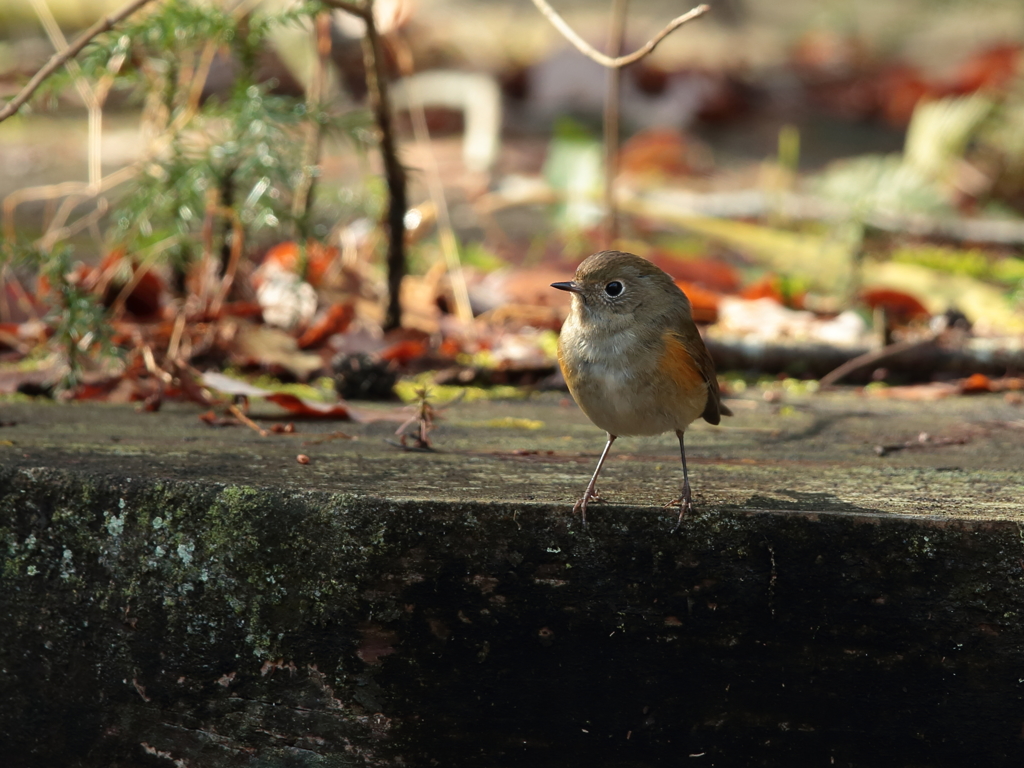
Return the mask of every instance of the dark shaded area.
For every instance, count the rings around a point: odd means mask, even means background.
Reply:
[[[658,766],[690,761],[725,766],[1017,766],[1024,757],[1022,696],[1024,573],[1019,526],[1011,521],[916,518],[858,512],[855,504],[783,490],[805,512],[701,510],[672,535],[661,516],[641,507],[603,506],[585,532],[558,505],[408,501],[40,468],[0,468],[0,536],[6,544],[0,590],[0,735],[8,766],[157,766],[176,759],[203,766],[279,765]]]
[[[963,377],[976,373],[999,377],[1018,375],[1024,366],[1024,357],[1018,348],[1012,346],[990,349],[923,344],[870,364],[843,377],[842,384],[865,384],[875,380],[876,371],[884,374],[883,379],[895,384],[902,384]],[[718,369],[725,371],[745,371],[762,374],[784,374],[801,378],[821,378],[869,350],[865,349],[850,349],[814,344],[747,344],[742,341],[726,343],[709,338],[707,345]]]

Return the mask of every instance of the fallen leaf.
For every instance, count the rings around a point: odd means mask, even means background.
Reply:
[[[103,294],[102,303],[109,308],[122,301],[125,311],[139,320],[157,319],[161,312],[166,287],[164,281],[148,266],[142,266],[133,258],[128,258],[123,249],[114,249],[104,257],[98,268]]]
[[[217,372],[208,371],[201,374],[199,380],[202,385],[226,395],[246,397],[266,397],[273,394],[273,390],[267,390]]]
[[[17,392],[30,393],[37,393],[51,390],[59,380],[64,370],[60,364],[55,362],[41,362],[37,368],[21,370],[0,370],[0,394],[13,394]]]
[[[407,339],[396,342],[380,353],[379,357],[383,360],[390,361],[396,361],[400,364],[406,364],[413,360],[422,357],[428,351],[428,345],[426,341],[415,339]]]
[[[744,288],[739,295],[742,299],[751,300],[769,298],[786,307],[799,310],[804,309],[804,292],[787,293],[784,289],[784,281],[776,275],[767,275],[760,280]]]
[[[225,302],[221,307],[221,315],[242,318],[260,318],[262,314],[262,308],[258,302],[250,301]]]
[[[690,150],[689,142],[679,131],[669,128],[653,128],[638,132],[623,144],[619,154],[619,166],[622,173],[637,176],[652,176],[659,178],[685,176],[691,171],[691,164],[688,157]]]
[[[866,286],[912,292],[919,297],[927,310],[934,315],[941,314],[951,307],[955,307],[964,313],[980,333],[992,333],[998,335],[1024,332],[1024,316],[1014,308],[1005,291],[965,275],[946,274],[915,264],[875,261],[868,259],[863,266],[863,279]]]
[[[943,382],[934,382],[926,384],[873,388],[869,388],[865,391],[871,396],[881,398],[923,402],[944,399],[959,392],[959,387],[954,384]]]
[[[289,272],[314,286],[320,286],[334,261],[339,258],[340,252],[337,248],[325,245],[310,239],[304,247],[293,241],[282,242],[268,250],[260,267],[254,275],[254,282],[259,283],[263,272],[279,269]]]
[[[278,392],[267,395],[265,399],[278,405],[293,414],[308,417],[345,419],[355,421],[359,420],[349,407],[343,403],[321,403],[304,399],[288,393]]]
[[[892,323],[903,324],[916,319],[926,319],[931,316],[926,307],[914,297],[909,294],[899,290],[883,288],[864,289],[860,298],[872,309],[883,308]]]
[[[933,95],[933,87],[927,82],[919,69],[908,64],[891,64],[883,67],[876,77],[878,108],[881,117],[892,126],[903,128],[909,123],[915,107],[922,98]]]
[[[199,377],[202,385],[225,394],[240,397],[261,398],[276,404],[293,414],[306,417],[347,419],[355,421],[359,420],[346,403],[323,403],[299,397],[293,394],[264,389],[216,372],[205,372]],[[287,427],[279,431],[288,432]]]
[[[788,231],[746,222],[714,218],[694,214],[686,202],[686,198],[669,190],[659,190],[626,198],[619,203],[624,212],[671,223],[724,244],[776,272],[805,277],[810,286],[827,293],[840,293],[847,288],[853,278],[854,241],[832,236]]]
[[[239,423],[237,419],[218,416],[215,411],[211,409],[199,415],[199,419],[208,425],[220,427],[227,426],[237,426]]]
[[[694,284],[718,293],[735,293],[739,288],[741,280],[738,270],[720,259],[707,257],[703,258],[681,257],[667,251],[651,250],[645,257],[678,281]]]
[[[954,94],[967,94],[982,90],[1001,90],[1011,83],[1017,72],[1021,58],[1022,48],[1018,43],[997,45],[973,54],[960,65],[947,87],[948,92]]]
[[[996,391],[996,389],[989,377],[979,373],[975,373],[960,383],[960,393],[965,394],[986,393]]]
[[[833,318],[821,318],[810,312],[789,309],[768,298],[763,298],[750,301],[724,295],[719,302],[719,321],[710,330],[718,337],[731,335],[743,337],[749,341],[755,339],[775,343],[785,340],[802,340],[848,347],[861,346],[865,341],[867,328],[862,318],[852,311],[846,311]]]
[[[697,322],[708,323],[715,323],[718,318],[718,309],[720,298],[718,294],[694,284],[676,280],[676,285],[682,290],[690,301],[693,319]]]
[[[279,367],[286,370],[302,381],[308,379],[311,374],[323,367],[323,361],[319,355],[301,352],[295,338],[283,330],[265,326],[258,326],[241,320],[230,346],[230,355],[232,364],[240,366],[256,365],[264,367]]]
[[[320,346],[331,336],[345,331],[353,320],[355,313],[354,307],[350,304],[333,304],[325,313],[314,321],[299,338],[297,343],[300,349],[307,349]]]

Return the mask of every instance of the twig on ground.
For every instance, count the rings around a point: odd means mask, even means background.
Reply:
[[[415,413],[398,427],[395,434],[399,439],[399,443],[389,442],[406,450],[419,451],[430,451],[434,450],[429,437],[429,432],[433,429],[436,412],[430,401],[429,389],[424,386],[416,390],[417,401],[414,405]],[[407,442],[410,438],[415,442],[411,445]]]
[[[963,445],[971,442],[972,438],[967,436],[963,437],[933,438],[928,433],[922,432],[917,439],[898,444],[884,445],[875,445],[874,450],[878,456],[883,457],[902,450],[919,449],[930,447],[939,447],[955,445]]]
[[[302,445],[305,446],[317,445],[336,440],[353,440],[357,438],[344,432],[340,431],[336,431],[318,438],[303,441]]]
[[[233,404],[227,406],[232,415],[244,424],[258,433],[262,437],[266,437],[270,434],[269,431],[261,427],[246,415],[242,411],[237,405]]]
[[[918,348],[933,345],[937,339],[937,334],[933,334],[923,339],[897,342],[858,356],[848,361],[821,378],[819,384],[821,389],[826,389],[834,385],[844,377],[861,369]]]

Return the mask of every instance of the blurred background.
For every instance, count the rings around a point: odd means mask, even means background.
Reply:
[[[232,390],[203,372],[222,371],[269,386],[306,381],[309,399],[406,395],[423,385],[560,387],[553,351],[568,297],[548,287],[593,252],[610,246],[644,255],[674,276],[690,297],[729,391],[813,386],[845,363],[860,361],[831,379],[914,399],[994,390],[1019,403],[1024,331],[1024,6],[1004,0],[917,2],[781,0],[711,0],[710,12],[670,33],[650,55],[621,70],[617,96],[609,97],[609,71],[572,47],[530,0],[376,0],[373,14],[382,45],[367,59],[365,20],[315,3],[155,0],[94,42],[50,79],[18,114],[0,123],[0,197],[3,201],[0,391],[150,401]],[[124,4],[97,0],[8,0],[0,8],[0,103],[14,97],[61,45]],[[634,51],[690,6],[659,0],[629,3],[558,0],[551,5],[596,50]],[[379,70],[392,119],[382,127],[366,63]],[[406,181],[398,251],[393,244],[396,173]]]

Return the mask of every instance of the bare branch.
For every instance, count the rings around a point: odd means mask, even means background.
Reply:
[[[362,18],[366,24],[366,33],[362,41],[369,105],[376,119],[379,133],[379,145],[389,192],[387,219],[389,238],[387,257],[388,287],[388,298],[383,328],[388,331],[401,326],[400,289],[407,267],[404,245],[407,194],[405,172],[398,158],[388,93],[388,75],[385,65],[383,42],[374,20],[373,0],[366,0],[361,6],[344,0],[323,0],[326,5],[340,9]]]
[[[902,354],[935,344],[939,334],[934,333],[923,339],[897,342],[878,349],[869,351],[845,362],[821,378],[819,383],[820,389],[829,389],[846,376],[862,369],[879,363]]]
[[[613,248],[614,242],[618,237],[618,213],[615,198],[615,181],[618,174],[620,123],[621,79],[622,73],[621,68],[608,68],[603,122],[605,150],[605,177],[604,200],[606,213],[604,247],[608,249]],[[618,56],[621,52],[625,38],[627,9],[629,0],[613,0],[609,29],[607,49],[609,53]]]
[[[31,79],[25,87],[0,110],[0,122],[15,114],[32,96],[42,83],[68,61],[78,54],[93,38],[111,29],[118,23],[153,0],[133,0],[120,10],[101,19],[86,31],[68,48],[55,54]]]
[[[620,68],[636,62],[651,53],[664,38],[680,26],[703,15],[711,9],[708,5],[699,5],[687,13],[674,19],[641,48],[630,54],[613,58],[598,51],[577,34],[559,14],[544,0],[532,0],[538,9],[560,33],[582,53],[603,66],[610,68]]]
[[[322,132],[318,115],[321,106],[328,98],[329,69],[331,50],[331,11],[322,11],[315,16],[313,34],[314,45],[317,54],[307,92],[307,113],[312,117],[307,126],[307,133],[302,158],[302,175],[296,186],[292,202],[292,215],[299,224],[298,229],[301,235],[307,234],[309,214],[313,201],[313,193],[322,147]]]

